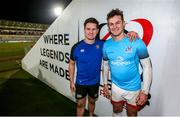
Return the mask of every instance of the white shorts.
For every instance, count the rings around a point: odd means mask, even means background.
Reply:
[[[136,99],[139,94],[140,90],[134,91],[127,91],[121,88],[120,88],[113,83],[112,84],[112,93],[111,91],[112,95],[111,93],[112,97],[112,102],[120,102],[124,101],[129,104],[132,105],[136,106]]]

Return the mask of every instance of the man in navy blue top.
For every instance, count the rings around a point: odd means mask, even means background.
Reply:
[[[100,74],[102,58],[102,55],[103,41],[100,40],[95,38],[99,30],[98,28],[99,24],[97,20],[94,18],[87,18],[84,23],[84,27],[85,39],[77,43],[72,47],[69,65],[70,82],[70,86],[71,92],[75,92],[75,96],[77,100],[77,116],[83,116],[84,112],[84,109],[86,101],[86,97],[88,94],[88,105],[89,115],[93,117],[95,106],[95,102],[98,97],[99,84],[100,80]],[[76,83],[75,81],[75,84],[74,82],[75,63],[77,67]]]

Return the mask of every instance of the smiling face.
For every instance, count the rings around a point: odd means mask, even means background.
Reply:
[[[108,25],[109,31],[110,31],[112,36],[115,38],[117,38],[124,34],[124,30],[123,32],[125,24],[125,23],[122,19],[120,15],[116,15],[114,16],[109,18],[108,21]]]
[[[93,23],[87,23],[85,26],[84,30],[85,34],[85,39],[90,40],[95,40],[95,38],[98,32],[97,24]]]

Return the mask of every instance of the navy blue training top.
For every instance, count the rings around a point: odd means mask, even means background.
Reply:
[[[76,62],[77,71],[76,80],[76,84],[83,85],[90,85],[99,84],[100,80],[100,73],[101,69],[102,55],[103,41],[96,39],[94,43],[92,44],[88,44],[83,40],[77,43],[72,47],[71,52],[70,59]]]

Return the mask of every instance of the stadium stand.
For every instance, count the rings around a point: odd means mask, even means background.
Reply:
[[[14,21],[6,20],[0,20],[0,42],[17,41],[37,41],[40,37],[46,30],[49,26],[50,25],[44,24],[33,23],[27,22]]]

